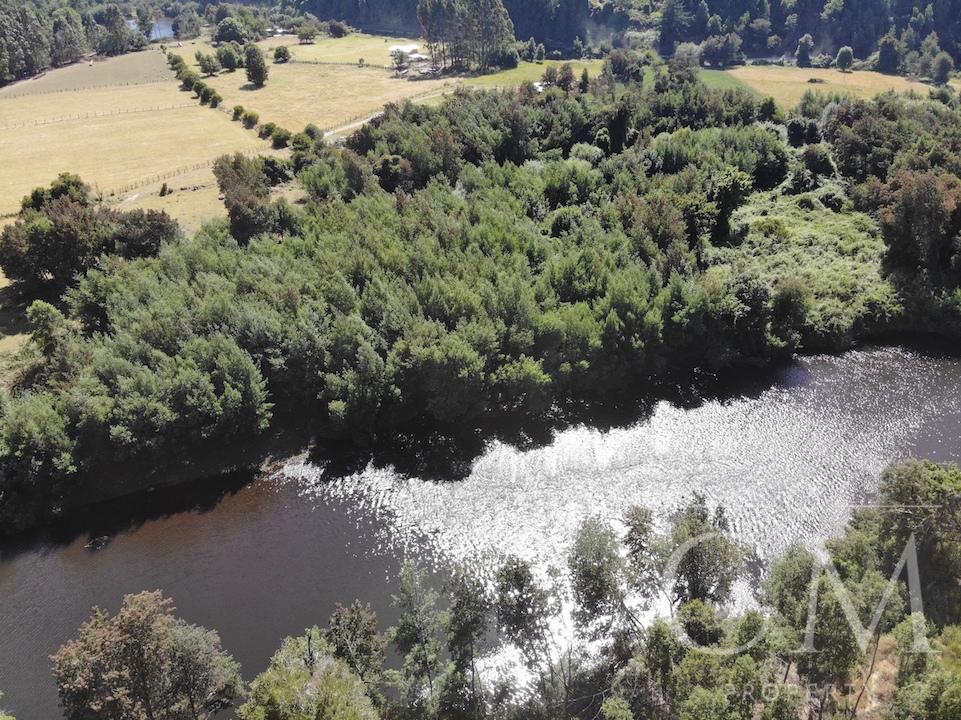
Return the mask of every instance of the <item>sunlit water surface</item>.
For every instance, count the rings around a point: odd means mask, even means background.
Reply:
[[[583,426],[560,432],[550,445],[525,452],[496,443],[477,459],[467,480],[432,483],[373,468],[347,478],[326,478],[323,468],[292,460],[281,472],[240,488],[211,504],[181,512],[158,512],[116,533],[102,550],[86,549],[87,537],[0,548],[0,686],[10,710],[25,719],[60,717],[47,657],[74,633],[95,603],[114,611],[124,593],[163,587],[186,619],[219,630],[225,647],[242,663],[247,678],[262,670],[282,636],[325,621],[335,603],[361,598],[372,602],[384,625],[391,621],[390,596],[400,559],[412,556],[444,567],[450,560],[485,569],[499,556],[511,552],[544,566],[562,565],[572,536],[582,519],[593,514],[616,523],[630,504],[645,504],[663,516],[698,493],[726,507],[735,533],[762,558],[771,558],[793,542],[815,545],[841,529],[854,506],[870,500],[882,468],[893,460],[913,455],[951,461],[961,458],[961,362],[897,349],[879,349],[803,359],[757,390],[683,409],[664,403],[632,426],[601,432]]]

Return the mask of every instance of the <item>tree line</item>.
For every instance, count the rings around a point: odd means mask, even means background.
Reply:
[[[216,632],[187,623],[175,616],[172,601],[157,591],[126,596],[115,616],[98,608],[51,660],[65,718],[111,720],[203,719],[233,706],[240,720],[374,720],[379,717],[418,720],[550,719],[567,720],[794,720],[803,716],[828,720],[855,717],[868,708],[894,720],[947,720],[961,713],[961,677],[955,668],[961,643],[958,579],[961,569],[961,526],[950,508],[961,488],[959,467],[915,460],[887,468],[882,477],[878,505],[858,511],[844,534],[827,542],[827,561],[818,560],[807,547],[792,546],[766,569],[757,591],[758,608],[734,613],[727,610],[734,582],[747,577],[748,552],[733,536],[725,511],[697,496],[669,514],[662,528],[647,507],[630,506],[615,529],[608,520],[591,516],[582,522],[558,568],[540,568],[516,557],[501,558],[490,570],[467,566],[445,570],[440,592],[427,572],[408,562],[401,567],[393,600],[398,621],[382,632],[371,606],[359,600],[336,607],[326,624],[284,639],[265,670],[247,684]],[[485,669],[490,652],[506,645],[516,650],[519,673],[495,674]],[[573,633],[559,634],[552,628],[569,612]],[[918,576],[901,565],[906,547]],[[885,684],[873,682],[880,671],[890,674]]]
[[[516,66],[517,62],[516,52],[513,47],[515,38],[513,24],[501,0],[420,0],[417,5],[417,16],[423,30],[427,45],[436,65],[445,67],[449,65],[486,68],[499,65]]]
[[[615,47],[634,48],[650,43],[650,33],[654,33],[654,45],[663,55],[672,56],[681,43],[697,43],[707,63],[721,65],[743,61],[744,57],[798,59],[798,64],[831,65],[841,48],[850,47],[852,58],[888,73],[906,72],[932,78],[932,60],[942,52],[955,63],[961,61],[961,26],[958,22],[959,9],[953,0],[933,3],[915,1],[895,4],[861,0],[828,0],[802,5],[784,0],[763,3],[722,0],[619,0],[600,4],[585,0],[503,0],[518,39],[533,38],[550,49],[568,53],[592,47],[601,52]],[[423,26],[417,0],[399,2],[346,0],[309,0],[298,5],[321,17],[340,18],[362,28],[411,33]]]

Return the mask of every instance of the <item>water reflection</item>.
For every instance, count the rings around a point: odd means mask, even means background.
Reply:
[[[871,494],[881,469],[892,460],[912,454],[945,460],[961,458],[961,362],[893,348],[805,359],[771,377],[748,378],[731,393],[708,402],[658,403],[625,427],[570,427],[523,450],[497,441],[465,468],[464,480],[422,480],[382,466],[335,474],[301,458],[275,476],[248,483],[240,476],[190,492],[152,495],[138,516],[116,507],[92,525],[0,550],[0,689],[7,693],[5,703],[20,718],[57,718],[59,714],[47,657],[71,636],[95,603],[115,611],[123,594],[160,587],[172,596],[185,619],[219,630],[225,647],[241,661],[248,679],[261,670],[283,636],[325,620],[336,602],[369,599],[386,625],[392,618],[389,597],[400,559],[412,555],[435,563],[450,559],[484,567],[499,553],[514,553],[542,563],[562,564],[571,536],[582,518],[593,513],[616,521],[631,502],[649,505],[663,515],[698,492],[728,507],[735,533],[765,559],[796,541],[815,543],[842,527],[852,506]],[[97,552],[85,546],[96,536],[110,538]]]

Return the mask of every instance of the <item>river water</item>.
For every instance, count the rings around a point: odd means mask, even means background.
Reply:
[[[526,451],[494,443],[475,461],[467,479],[449,482],[424,481],[374,467],[349,477],[326,477],[323,467],[295,460],[271,477],[210,488],[168,507],[163,496],[127,525],[98,527],[73,537],[40,540],[0,549],[0,689],[7,694],[4,703],[21,720],[59,718],[47,657],[74,632],[95,604],[114,611],[124,593],[160,588],[173,598],[183,618],[219,630],[225,647],[242,663],[247,678],[261,671],[282,637],[326,620],[335,603],[360,598],[372,602],[384,625],[392,619],[388,600],[401,558],[412,557],[443,567],[448,561],[482,566],[503,553],[515,553],[543,565],[561,565],[572,534],[583,518],[594,514],[615,522],[629,505],[640,502],[664,515],[698,493],[727,508],[735,534],[766,560],[796,541],[815,546],[842,527],[854,506],[869,500],[881,471],[892,460],[913,456],[961,460],[961,360],[899,349],[871,349],[842,355],[806,357],[768,377],[739,385],[727,396],[684,408],[662,402],[630,426],[603,431],[578,426],[559,432],[549,445]],[[112,538],[99,550],[85,548],[91,537],[107,533]]]

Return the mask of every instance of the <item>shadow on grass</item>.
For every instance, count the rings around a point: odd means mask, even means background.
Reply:
[[[17,291],[15,285],[9,285],[0,289],[0,344],[2,339],[12,335],[28,334],[32,331],[32,327],[26,315],[26,308],[31,300],[20,295]]]

